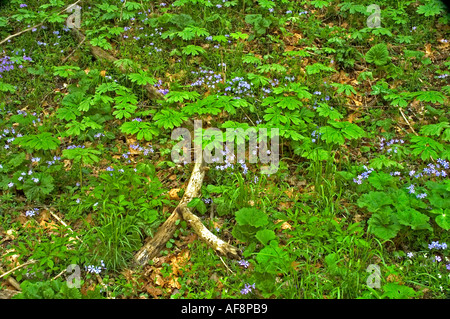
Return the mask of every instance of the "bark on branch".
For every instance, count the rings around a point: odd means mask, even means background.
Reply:
[[[135,265],[144,265],[150,260],[157,256],[164,247],[167,242],[173,235],[177,227],[177,220],[184,219],[192,228],[196,233],[200,239],[204,241],[214,249],[221,254],[236,259],[240,257],[240,253],[237,248],[223,241],[213,234],[202,224],[201,220],[188,209],[187,205],[193,198],[197,196],[202,185],[205,172],[205,167],[202,159],[195,163],[188,185],[184,194],[178,205],[169,217],[158,230],[153,238],[147,240],[142,248],[135,254],[134,259]]]

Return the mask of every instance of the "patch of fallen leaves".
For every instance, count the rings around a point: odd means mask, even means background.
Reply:
[[[190,264],[190,251],[187,249],[183,249],[178,254],[174,254],[155,258],[153,260],[154,264],[150,266],[147,266],[144,275],[147,281],[144,286],[144,290],[154,298],[158,298],[165,293],[171,293],[175,289],[181,289],[181,285],[178,279],[183,275],[184,268]],[[163,264],[170,264],[171,273],[168,275],[163,275]]]

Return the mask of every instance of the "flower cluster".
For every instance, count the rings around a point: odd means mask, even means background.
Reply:
[[[242,295],[250,293],[253,290],[251,289],[255,289],[255,283],[251,284],[253,285],[247,284],[245,284],[245,287],[241,290],[241,294],[244,294]]]
[[[431,251],[433,249],[442,250],[440,249],[444,250],[447,249],[447,244],[445,243],[440,244],[439,241],[432,241],[431,244],[428,245],[428,247]]]
[[[100,261],[101,265],[100,266],[96,266],[92,265],[85,266],[85,270],[89,273],[101,274],[102,269],[106,269],[105,266],[104,261],[102,260]]]
[[[200,67],[198,72],[196,71],[191,71],[191,73],[197,75],[201,75],[194,82],[189,85],[194,86],[200,86],[198,87],[205,85],[209,88],[211,89],[215,89],[217,84],[223,81],[222,74],[218,73],[215,73],[215,72],[211,70],[207,70]],[[221,64],[218,65],[221,66]]]
[[[169,89],[165,89],[161,87],[163,86],[162,80],[158,80],[158,81],[155,85],[154,83],[154,87],[158,88],[158,92],[163,93],[161,94],[165,95],[169,93]]]
[[[47,166],[50,167],[50,166],[55,164],[55,162],[60,160],[61,158],[59,156],[55,156],[54,155],[53,160],[45,162],[49,165]]]
[[[368,168],[364,165],[363,167],[365,170],[364,172],[357,176],[357,178],[355,178],[354,177],[353,182],[359,185],[363,183],[362,182],[363,180],[368,178],[371,172],[372,174],[373,170],[371,167],[370,169]]]
[[[212,203],[212,199],[208,198],[203,198],[202,200],[205,204],[209,204]]]
[[[142,152],[146,156],[150,153],[154,153],[154,149],[153,149],[152,145],[151,145],[147,147],[143,147],[138,144],[131,144],[129,147],[134,150],[136,150]],[[129,152],[128,153],[129,155]]]
[[[249,262],[245,260],[240,260],[238,263],[239,265],[245,267],[243,268],[248,268],[249,264]]]
[[[394,144],[402,144],[405,142],[401,139],[392,139],[385,144],[385,139],[383,136],[380,141],[380,146],[379,144],[380,151],[384,149],[385,147],[389,147]],[[392,148],[388,148],[387,151],[387,153],[391,153],[392,151],[395,153],[397,153],[397,147]]]
[[[67,150],[71,149],[80,148],[84,149],[85,147],[85,145],[70,145],[65,149],[69,149]]]
[[[0,73],[7,72],[13,70],[14,68],[14,62],[10,60],[10,58],[9,56],[5,56],[5,57],[0,58]],[[2,75],[0,74],[0,78],[2,78]]]
[[[408,190],[410,194],[414,194],[416,192],[415,187],[415,186],[416,185],[412,184],[406,188],[408,189]],[[428,195],[425,193],[421,193],[416,195],[416,198],[421,199],[425,198]]]
[[[315,143],[317,140],[323,133],[318,132],[315,130],[311,133],[312,139],[312,143]]]
[[[252,89],[253,83],[250,83],[246,81],[243,77],[236,77],[227,82],[227,86],[228,85],[225,89],[225,91],[224,95],[226,95],[230,93],[237,96],[237,98],[243,97],[244,96],[255,97],[255,96]]]
[[[441,177],[439,176],[445,177],[448,175],[445,170],[443,170],[448,169],[449,165],[450,164],[446,161],[441,159],[437,159],[438,164],[429,163],[423,170],[423,173],[429,176],[433,175],[437,177]],[[442,169],[441,171],[441,165],[444,169]]]
[[[26,216],[27,217],[31,217],[35,215],[35,214],[39,212],[39,209],[37,208],[33,208],[32,210],[28,210],[25,212]]]

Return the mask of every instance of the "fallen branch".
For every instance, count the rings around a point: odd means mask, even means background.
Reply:
[[[237,248],[225,242],[213,234],[204,226],[199,217],[192,213],[187,206],[184,205],[180,208],[183,218],[195,232],[199,237],[202,240],[215,250],[221,254],[226,256],[230,258],[239,258],[239,252]]]
[[[36,263],[38,261],[34,260],[30,260],[25,263],[13,268],[13,269],[10,270],[0,275],[0,279],[1,278],[15,271],[16,270],[21,268],[30,264]]]
[[[410,123],[407,119],[404,113],[401,108],[400,106],[399,108],[398,108],[403,118],[412,131],[416,136],[418,135]]]
[[[199,151],[200,159],[195,164],[186,190],[182,198],[177,206],[169,217],[158,230],[153,238],[147,240],[143,247],[134,255],[134,264],[143,266],[150,260],[157,256],[169,239],[171,239],[177,227],[177,220],[184,219],[189,224],[199,237],[214,249],[220,253],[231,258],[239,258],[239,253],[238,249],[218,238],[213,234],[201,223],[200,219],[187,208],[187,204],[199,193],[205,173],[205,168]]]
[[[43,21],[38,24],[35,25],[21,31],[14,34],[10,35],[1,41],[0,40],[0,45],[14,37],[18,36],[33,29],[43,25],[45,21],[50,15],[49,15],[43,19]],[[83,0],[79,0],[74,3],[69,5],[64,9],[57,13],[57,15],[61,15],[59,14],[66,12],[69,7],[74,6]]]

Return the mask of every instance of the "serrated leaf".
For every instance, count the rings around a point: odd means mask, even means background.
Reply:
[[[427,229],[432,230],[430,225],[428,224],[429,218],[429,217],[412,208],[406,208],[408,209],[403,209],[397,212],[397,216],[399,223],[403,225],[410,226],[413,230],[420,229]]]
[[[264,226],[268,224],[268,218],[266,214],[262,211],[258,209],[254,208],[243,208],[241,209],[235,213],[236,215],[236,222],[240,225],[249,225],[255,227],[260,227]]]
[[[363,194],[357,201],[358,206],[362,208],[363,207],[367,207],[368,211],[373,213],[378,211],[379,210],[384,206],[389,205],[393,203],[392,199],[385,193],[383,192],[370,192],[367,194]]]
[[[261,243],[265,245],[270,241],[276,238],[274,231],[268,229],[264,229],[258,231],[255,236]]]

